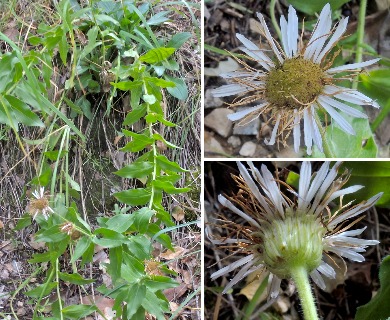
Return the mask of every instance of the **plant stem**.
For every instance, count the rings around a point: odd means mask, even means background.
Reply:
[[[270,5],[270,14],[272,23],[275,30],[277,34],[279,39],[281,40],[282,39],[281,35],[281,31],[277,22],[275,14],[275,10],[276,0],[271,0]]]
[[[321,122],[319,118],[318,113],[315,113],[314,118],[315,116],[315,120],[320,132],[322,138],[323,144],[323,151],[326,157],[329,158],[336,158],[336,156],[331,150],[326,134],[326,129],[323,128]]]
[[[304,315],[305,320],[319,320],[316,307],[310,284],[308,277],[308,273],[305,267],[301,266],[297,266],[291,270],[291,275],[295,283],[298,292],[302,307]]]
[[[256,291],[254,295],[247,306],[246,310],[245,311],[244,320],[249,320],[259,301],[261,294],[263,293],[267,286],[268,282],[268,276],[266,276],[261,283]]]
[[[359,11],[358,22],[357,33],[357,37],[355,62],[358,63],[362,62],[363,50],[364,37],[365,23],[366,10],[367,4],[367,0],[361,0],[360,2]],[[356,89],[358,85],[358,77],[357,75],[352,85],[353,88]]]

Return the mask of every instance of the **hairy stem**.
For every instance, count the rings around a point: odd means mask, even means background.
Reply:
[[[291,275],[293,279],[297,289],[301,303],[304,315],[304,320],[319,320],[318,316],[313,295],[308,277],[308,273],[305,267],[301,266],[297,266],[291,270]]]

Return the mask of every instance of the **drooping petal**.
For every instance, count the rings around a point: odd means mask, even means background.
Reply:
[[[224,275],[229,273],[234,270],[248,263],[253,260],[254,256],[255,255],[251,254],[242,258],[215,272],[210,276],[212,280],[214,280]],[[248,265],[251,266],[251,265],[252,264]]]
[[[352,135],[356,135],[357,134],[349,122],[345,119],[330,105],[324,101],[320,99],[322,97],[319,97],[319,103],[320,101],[321,105],[338,125],[342,130]]]
[[[360,111],[336,100],[326,96],[321,95],[318,97],[318,101],[322,104],[322,103],[326,103],[338,109],[351,116],[361,118],[368,118],[368,116]]]
[[[294,150],[297,154],[299,152],[300,142],[301,137],[300,124],[301,119],[299,114],[297,110],[295,108],[294,110],[294,126],[293,130],[294,142]]]
[[[332,68],[328,69],[327,72],[328,73],[338,73],[343,71],[360,69],[361,68],[374,64],[380,60],[380,58],[375,58],[377,59],[374,59],[358,63],[349,64]]]
[[[236,83],[232,84],[224,85],[215,89],[211,91],[214,97],[225,97],[234,95],[239,94],[247,93],[248,91],[253,90],[253,87],[251,86],[239,83]]]
[[[240,120],[251,113],[261,109],[267,106],[269,104],[267,103],[263,103],[263,104],[253,107],[231,114],[230,114],[227,116],[229,120],[234,121]]]
[[[264,140],[266,145],[274,145],[276,141],[276,137],[279,126],[280,120],[281,120],[281,116],[279,113],[277,116],[276,122],[273,129],[271,134],[271,138],[269,142],[267,139]]]

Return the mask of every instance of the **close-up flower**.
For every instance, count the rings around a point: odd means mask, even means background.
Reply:
[[[309,299],[302,292],[302,279],[310,277],[316,285],[322,289],[326,288],[326,278],[334,279],[341,268],[333,262],[347,259],[354,262],[363,262],[365,259],[363,255],[367,247],[379,244],[377,240],[358,238],[367,227],[353,228],[354,225],[362,220],[362,214],[376,204],[382,193],[377,194],[359,203],[343,202],[344,196],[351,195],[365,187],[361,185],[345,186],[351,173],[346,170],[340,173],[341,162],[337,162],[332,167],[329,162],[325,162],[316,173],[312,174],[311,162],[302,162],[297,190],[272,175],[264,163],[259,171],[253,162],[248,162],[249,170],[241,162],[237,163],[240,176],[232,176],[238,187],[238,193],[232,196],[218,195],[218,202],[238,218],[228,219],[223,216],[213,222],[214,227],[224,230],[227,236],[215,237],[209,233],[209,239],[212,244],[226,251],[234,261],[211,274],[211,281],[224,276],[232,278],[224,288],[223,293],[227,292],[238,283],[254,272],[269,274],[269,297],[274,299],[278,296],[282,279],[293,279],[301,299]],[[303,306],[305,317],[309,319],[310,312]]]
[[[330,122],[335,122],[340,129],[349,135],[355,135],[356,131],[345,116],[349,116],[353,118],[367,118],[366,114],[347,103],[363,106],[368,105],[379,109],[378,103],[357,90],[340,86],[341,80],[353,80],[363,68],[374,64],[381,59],[376,59],[334,67],[332,65],[337,53],[329,54],[347,30],[348,17],[343,18],[332,28],[331,7],[327,3],[322,10],[309,40],[303,41],[303,31],[299,35],[298,24],[298,17],[294,8],[290,6],[288,12],[288,20],[282,15],[280,19],[281,37],[281,44],[277,43],[271,34],[261,13],[256,13],[260,23],[261,33],[267,41],[276,59],[271,59],[266,48],[261,47],[237,32],[236,37],[244,46],[239,48],[247,55],[246,59],[255,61],[258,66],[254,67],[239,59],[235,58],[244,68],[220,75],[230,83],[212,90],[214,97],[238,96],[230,105],[234,107],[247,105],[258,102],[258,104],[228,115],[230,121],[239,121],[244,124],[262,115],[266,117],[269,124],[273,125],[270,139],[264,141],[268,146],[280,142],[284,144],[293,131],[294,150],[298,153],[301,143],[301,130],[303,121],[303,138],[307,154],[311,155],[313,151],[313,143],[323,153],[323,139],[326,125]]]
[[[50,207],[49,203],[49,199],[47,195],[45,193],[45,188],[41,186],[39,190],[37,190],[33,191],[32,194],[34,198],[30,199],[30,202],[28,206],[28,211],[32,216],[34,220],[35,220],[38,214],[42,214],[43,217],[47,220],[49,216],[49,213],[54,213],[53,209]]]

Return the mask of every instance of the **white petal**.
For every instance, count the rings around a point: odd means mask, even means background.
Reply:
[[[330,73],[337,73],[343,71],[350,70],[354,70],[362,68],[373,64],[379,61],[381,59],[379,58],[375,59],[374,59],[363,62],[350,64],[345,65],[328,69],[327,72]]]
[[[325,55],[333,46],[340,38],[344,33],[347,27],[349,16],[345,18],[341,19],[334,33],[329,41],[325,47],[315,60],[314,62],[316,63],[320,63],[322,59]]]
[[[313,135],[311,123],[311,117],[312,117],[309,113],[307,109],[305,109],[304,112],[304,141],[307,148],[307,154],[310,155],[311,155],[312,151],[312,142],[313,138],[312,135]]]
[[[276,298],[279,294],[281,282],[281,279],[276,276],[277,275],[272,274],[271,286],[270,287],[269,295],[272,299]]]
[[[253,254],[252,254],[238,260],[230,264],[215,272],[210,276],[212,280],[213,280],[231,272],[232,271],[253,260],[254,256]]]
[[[301,119],[299,114],[297,110],[295,108],[294,111],[294,126],[293,130],[294,142],[294,149],[297,154],[299,151],[301,135],[300,126],[300,121]]]
[[[247,93],[248,91],[253,90],[253,87],[244,84],[236,83],[232,84],[224,85],[215,89],[211,90],[211,94],[212,93],[214,97],[223,97],[230,96],[243,93]]]
[[[361,118],[368,118],[367,115],[358,110],[340,102],[327,96],[320,95],[317,100],[321,103],[322,101],[329,104],[330,105],[337,108],[343,112],[354,117]]]
[[[244,219],[250,224],[253,226],[260,228],[260,226],[255,220],[245,213],[236,207],[227,199],[221,195],[218,196],[218,201],[224,206],[228,208],[235,213]]]
[[[240,120],[249,114],[258,110],[268,105],[268,103],[265,103],[260,105],[246,109],[232,114],[230,114],[227,116],[229,120],[234,121]]]
[[[322,142],[322,138],[318,124],[316,122],[314,114],[315,114],[317,106],[314,104],[310,107],[311,109],[311,120],[312,124],[311,124],[313,131],[312,130],[313,134],[314,142],[315,144],[322,153],[323,151]]]
[[[328,173],[329,166],[329,162],[324,162],[319,171],[317,172],[315,177],[312,182],[309,190],[307,193],[306,200],[307,202],[311,202],[316,193],[319,191]]]
[[[234,277],[228,284],[224,289],[222,293],[224,294],[225,293],[235,285],[235,284],[244,279],[250,274],[264,267],[262,266],[264,265],[252,265],[256,263],[256,261],[253,261],[253,263],[251,263],[243,267]]]
[[[383,192],[381,192],[372,197],[368,200],[364,202],[361,203],[354,208],[349,210],[338,216],[328,224],[328,228],[332,229],[338,224],[348,219],[356,216],[367,210],[373,206],[376,202],[383,194]]]
[[[238,162],[237,161],[238,168],[242,177],[243,177],[248,186],[257,199],[264,208],[269,210],[269,206],[268,206],[266,201],[262,194],[261,194],[259,189],[256,185],[254,181],[245,167],[242,163]],[[253,166],[253,163],[248,164],[252,164]]]
[[[352,248],[335,247],[331,247],[327,250],[334,253],[342,257],[348,258],[349,259],[353,261],[360,262],[362,262],[366,259],[362,255],[352,250],[350,249]]]
[[[263,28],[263,30],[267,39],[276,56],[280,63],[283,63],[284,61],[284,60],[281,55],[270,33],[263,16],[261,13],[257,13],[257,16]]]
[[[321,105],[329,114],[332,117],[342,130],[352,135],[354,135],[356,134],[354,129],[353,128],[334,108],[324,101],[320,101]]]
[[[258,73],[253,72],[243,71],[231,71],[233,72],[229,72],[220,74],[221,77],[226,79],[235,78],[247,78],[250,80],[254,79],[261,75],[264,75],[264,73],[260,71],[256,72]]]
[[[290,58],[292,57],[291,52],[289,45],[288,36],[288,25],[286,20],[284,16],[283,15],[280,17],[280,21],[281,35],[282,45],[285,53],[288,58]]]
[[[288,39],[289,47],[292,52],[292,56],[293,56],[297,53],[298,37],[298,18],[295,10],[290,4],[289,8],[288,19]]]
[[[299,191],[298,206],[298,210],[302,210],[302,209],[306,208],[307,204],[306,197],[307,194],[309,189],[312,172],[311,167],[311,163],[307,161],[304,161],[301,166],[299,182],[299,186],[298,193]]]
[[[238,33],[236,33],[236,37],[242,42],[245,47],[246,48],[240,48],[241,50],[260,63],[266,70],[270,70],[271,69],[269,68],[274,66],[274,64],[270,58],[265,54],[262,51],[258,46],[244,36]]]
[[[317,286],[324,290],[326,289],[326,286],[324,281],[322,277],[318,271],[315,268],[310,274],[311,279],[315,282]]]
[[[331,12],[329,2],[324,7],[321,12],[317,23],[310,39],[309,44],[306,49],[304,54],[304,58],[308,59],[312,59],[314,54],[318,55],[328,37],[330,30],[332,22],[331,17]]]
[[[264,140],[266,145],[274,145],[276,141],[276,138],[277,132],[281,118],[281,116],[282,115],[278,114],[277,119],[271,134],[271,138],[269,142],[268,143],[267,139]]]
[[[266,166],[263,164],[261,167],[261,171],[264,178],[264,180],[265,186],[268,192],[268,196],[272,202],[274,206],[278,211],[282,217],[284,216],[284,212],[283,205],[284,204],[286,203],[282,196],[281,192],[274,178]]]
[[[321,263],[319,267],[317,269],[318,271],[327,277],[333,279],[336,277],[336,273],[334,269],[328,264],[323,261],[321,261]]]

